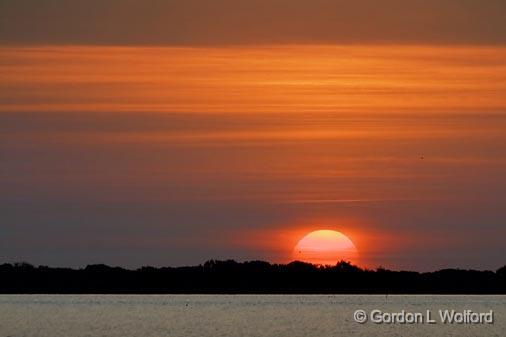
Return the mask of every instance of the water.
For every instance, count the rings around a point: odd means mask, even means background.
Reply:
[[[232,337],[251,336],[269,337],[344,336],[506,336],[506,296],[396,296],[344,295],[157,295],[0,295],[0,337],[16,336],[60,337],[142,336],[201,337],[228,336]],[[354,321],[353,314],[356,309],[363,309],[368,313],[375,308],[386,312],[425,312],[429,309],[437,320],[439,309],[472,310],[476,312],[494,311],[494,324],[376,324],[369,322],[361,324]]]

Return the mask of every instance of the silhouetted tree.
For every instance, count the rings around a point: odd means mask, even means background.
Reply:
[[[339,262],[333,267],[332,268],[333,270],[341,272],[359,272],[363,271],[362,269],[354,265],[353,265],[348,261],[343,261],[343,260]]]
[[[341,261],[334,266],[324,266],[295,261],[288,264],[273,264],[263,261],[252,261],[240,263],[233,260],[209,260],[202,265],[175,268],[167,267],[158,268],[145,266],[136,270],[129,270],[118,267],[112,267],[102,264],[89,265],[82,269],[36,267],[27,263],[0,264],[0,293],[449,293],[497,293],[506,294],[506,265],[495,272],[470,270],[448,269],[427,273],[388,270],[380,267],[375,271],[362,269],[346,261]]]

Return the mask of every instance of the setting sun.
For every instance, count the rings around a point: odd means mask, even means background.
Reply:
[[[337,231],[331,230],[318,230],[310,233],[303,237],[297,244],[294,249],[293,255],[296,260],[307,262],[315,264],[332,265],[342,260],[355,262],[358,254],[354,243],[345,235]]]

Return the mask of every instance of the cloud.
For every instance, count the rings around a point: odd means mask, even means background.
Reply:
[[[184,1],[168,0],[137,1],[133,0],[77,0],[73,1],[57,0],[0,0],[0,44],[107,44],[130,45],[223,45],[246,44],[309,43],[325,44],[347,43],[482,44],[504,44],[506,40],[506,26],[503,21],[506,14],[506,2],[499,0],[480,1],[476,0],[415,0],[411,1],[395,0],[378,1],[374,0],[343,1],[337,0],[250,0],[246,1],[226,0],[188,0]]]
[[[4,47],[0,49],[0,112],[25,111],[79,111],[124,112],[131,111],[236,113],[281,112],[287,113],[322,112],[421,112],[504,111],[506,107],[504,93],[506,89],[506,48],[502,46],[388,46],[347,46],[265,46],[213,48],[74,46],[26,47]],[[300,137],[319,139],[336,133],[331,129],[324,129],[312,134],[310,130],[295,129]],[[272,129],[263,131],[264,138],[286,138],[287,134]],[[218,140],[211,133],[207,140]],[[249,138],[250,134],[242,134],[242,138]]]

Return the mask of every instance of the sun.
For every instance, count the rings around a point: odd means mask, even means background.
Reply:
[[[338,231],[330,230],[316,230],[306,235],[298,242],[293,251],[293,256],[295,260],[316,264],[329,265],[334,265],[341,260],[355,262],[358,256],[358,252],[353,242],[345,235]]]

